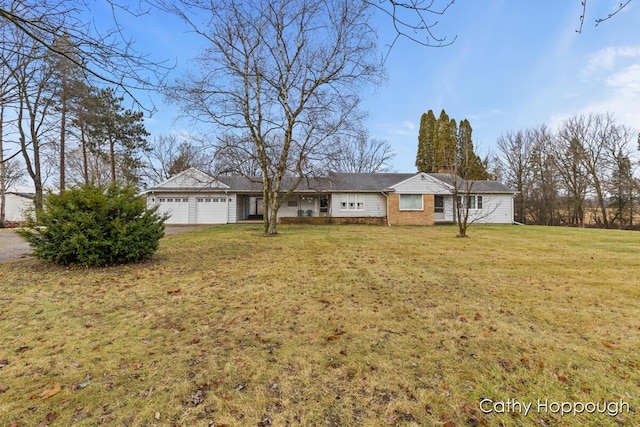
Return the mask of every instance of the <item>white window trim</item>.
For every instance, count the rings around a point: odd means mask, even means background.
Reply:
[[[465,195],[459,196],[462,201],[462,206],[465,210],[467,205],[467,204],[470,199],[473,198],[473,201],[472,206],[469,207],[469,211],[480,211],[483,209],[484,203],[484,199],[482,194],[472,194],[470,195]],[[480,200],[480,204],[483,206],[478,207],[478,200]]]
[[[399,204],[398,206],[400,211],[423,211],[424,209],[424,198],[423,194],[399,194]],[[401,199],[402,201],[402,196],[419,196],[420,198],[420,208],[402,208],[402,204]]]
[[[342,194],[340,201],[340,211],[365,211],[364,194],[359,194],[349,193],[347,194]],[[353,203],[353,207],[350,206],[351,203]]]

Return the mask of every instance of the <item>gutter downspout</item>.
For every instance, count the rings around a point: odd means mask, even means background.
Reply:
[[[383,190],[381,193],[384,197],[385,195],[386,203],[386,212],[387,224],[390,228],[391,226],[391,225],[389,217],[389,205],[388,194],[386,194]]]
[[[228,190],[229,189],[225,190],[226,202],[227,206],[226,213],[227,217],[226,220],[226,224],[229,224],[229,217],[230,203],[228,194]]]

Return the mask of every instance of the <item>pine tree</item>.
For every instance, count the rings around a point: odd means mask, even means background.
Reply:
[[[469,120],[465,119],[459,123],[461,124],[458,131],[457,144],[458,155],[457,162],[457,169],[461,177],[465,179],[478,180],[485,180],[491,178],[485,167],[480,157],[475,153],[472,140],[472,129]]]
[[[429,173],[434,172],[435,155],[434,148],[434,144],[436,125],[436,119],[432,110],[429,111],[421,116],[420,127],[418,138],[418,150],[416,158],[416,165],[418,172],[424,172]]]
[[[137,172],[140,162],[137,155],[140,151],[149,149],[146,138],[149,134],[146,130],[143,123],[143,113],[124,109],[121,105],[123,97],[117,97],[111,87],[99,91],[95,99],[96,103],[89,126],[89,132],[92,142],[91,147],[92,151],[105,154],[108,159],[111,173],[111,182],[115,183],[119,181],[131,184],[137,184]],[[120,177],[116,175],[117,166],[120,166]]]

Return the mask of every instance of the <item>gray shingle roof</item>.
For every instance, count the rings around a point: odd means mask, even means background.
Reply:
[[[380,192],[388,190],[393,186],[413,177],[417,173],[334,173],[330,172],[326,177],[313,177],[303,178],[295,190],[298,192]],[[219,176],[210,178],[231,187],[227,191],[246,193],[262,193],[262,182],[260,177],[249,178],[244,176]],[[470,181],[471,192],[488,193],[514,193],[516,192],[498,181]],[[451,174],[435,173],[429,175],[451,186],[454,184]],[[295,184],[296,179],[292,177],[284,177],[281,190],[288,191]],[[464,191],[469,187],[461,182],[459,187]],[[189,188],[172,188],[172,190],[189,191]],[[147,191],[158,189],[155,187]]]

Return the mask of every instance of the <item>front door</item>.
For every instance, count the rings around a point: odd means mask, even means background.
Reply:
[[[434,200],[434,220],[436,221],[443,220],[445,219],[444,208],[444,196],[439,195],[435,195]]]

